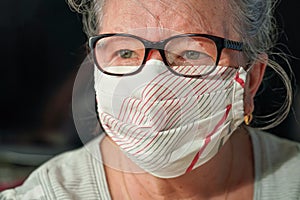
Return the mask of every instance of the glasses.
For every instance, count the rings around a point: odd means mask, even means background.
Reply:
[[[134,35],[119,33],[115,33],[111,34],[103,34],[89,38],[89,43],[95,63],[99,70],[106,74],[116,76],[127,76],[135,74],[141,71],[147,60],[150,50],[158,50],[164,63],[170,71],[177,75],[187,77],[197,77],[197,78],[208,75],[215,70],[219,62],[222,50],[225,48],[239,51],[243,50],[243,42],[234,41],[219,37],[205,34],[181,34],[156,42],[149,41]]]

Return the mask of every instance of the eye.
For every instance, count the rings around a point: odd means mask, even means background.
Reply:
[[[120,56],[122,58],[132,58],[134,56],[134,52],[130,50],[126,49],[122,49],[117,52],[118,56]]]
[[[200,58],[201,54],[201,53],[197,51],[188,50],[184,52],[182,56],[183,58],[192,60],[196,60]]]

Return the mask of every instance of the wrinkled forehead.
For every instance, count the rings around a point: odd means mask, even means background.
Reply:
[[[106,0],[102,22],[101,33],[110,32],[124,32],[129,33],[133,30],[141,30],[145,31],[148,27],[151,27],[149,34],[152,35],[155,27],[159,31],[160,29],[171,30],[178,33],[203,33],[216,35],[226,37],[230,34],[231,26],[231,19],[227,0],[121,0]]]

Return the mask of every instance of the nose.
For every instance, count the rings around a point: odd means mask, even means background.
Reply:
[[[158,60],[163,61],[162,55],[160,53],[157,49],[151,49],[149,52],[149,53],[146,60],[147,60],[147,61],[151,59],[155,59]]]

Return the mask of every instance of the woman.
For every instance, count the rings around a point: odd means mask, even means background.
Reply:
[[[141,1],[137,0],[75,1],[69,0],[70,5],[83,14],[86,32],[90,38],[89,42],[95,65],[94,74],[98,116],[105,133],[87,144],[81,149],[58,156],[37,169],[21,187],[3,192],[0,199],[89,199],[298,199],[300,195],[300,172],[298,168],[300,161],[300,144],[284,140],[249,127],[254,109],[254,97],[262,80],[267,65],[271,66],[285,79],[285,73],[272,61],[268,60],[268,52],[274,43],[274,25],[271,14],[274,6],[272,1],[216,0],[159,1],[155,0]],[[284,118],[290,106],[290,102],[283,106],[288,109],[269,126],[276,125]],[[287,90],[290,91],[290,83],[286,81]]]

